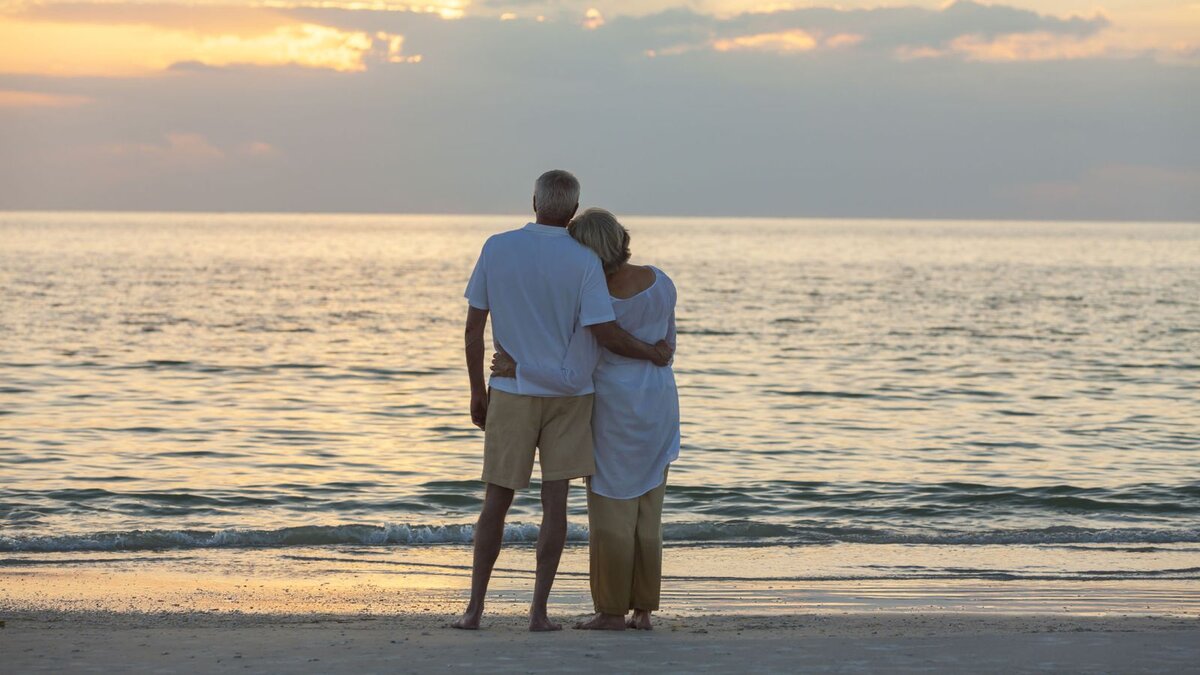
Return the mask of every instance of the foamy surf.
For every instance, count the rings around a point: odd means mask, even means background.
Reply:
[[[1008,529],[965,531],[903,531],[867,528],[805,527],[745,521],[703,521],[664,524],[664,539],[674,545],[724,545],[744,547],[762,545],[815,545],[841,543],[870,544],[963,545],[1161,544],[1200,543],[1200,529],[1113,528],[1101,529],[1062,526],[1036,529]],[[474,526],[467,524],[433,525],[413,524],[348,524],[325,526],[301,526],[272,529],[170,530],[136,530],[48,536],[0,536],[0,552],[130,551],[219,548],[279,548],[348,545],[371,546],[470,544]],[[537,540],[538,525],[518,522],[506,525],[504,539],[510,543],[531,543]],[[587,542],[588,532],[585,526],[570,524],[567,541]]]

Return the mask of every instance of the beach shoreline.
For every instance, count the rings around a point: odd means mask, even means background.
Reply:
[[[1142,615],[1200,617],[1200,589],[1195,582],[1194,549],[1190,546],[1122,557],[1112,551],[1027,547],[886,546],[837,544],[828,546],[668,547],[664,555],[663,609],[681,617],[712,615],[785,615],[883,612],[1093,616]],[[0,558],[0,612],[233,613],[285,616],[305,613],[379,616],[458,612],[466,603],[473,550],[467,545],[350,546],[43,553],[9,553]],[[536,551],[529,543],[504,546],[489,589],[489,606],[501,614],[520,614],[529,605]],[[552,614],[579,615],[591,611],[587,546],[566,547],[549,603]],[[1014,575],[1016,556],[1028,572]]]

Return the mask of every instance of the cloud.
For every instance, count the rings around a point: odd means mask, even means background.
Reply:
[[[77,95],[49,93],[32,91],[0,90],[0,108],[62,108],[79,106],[92,102],[91,98],[84,96]]]
[[[824,43],[827,47],[834,48],[852,47],[859,44],[864,40],[864,36],[860,34],[848,33],[838,33],[825,39]]]
[[[152,160],[157,163],[181,165],[189,165],[199,163],[207,163],[225,158],[226,153],[211,143],[202,134],[173,132],[167,134],[163,143],[112,143],[100,147],[98,152],[115,157],[127,157],[136,156]]]
[[[202,133],[173,131],[163,134],[161,138],[150,141],[118,141],[83,147],[73,159],[95,161],[132,178],[165,171],[191,171],[209,169],[228,169],[231,162],[241,162],[245,160],[267,160],[277,157],[281,152],[272,144],[259,140],[231,143],[219,145]]]
[[[798,29],[793,29],[785,31],[741,36],[731,38],[722,38],[714,40],[710,45],[715,51],[722,52],[743,50],[782,53],[809,52],[819,48],[834,49],[854,47],[863,41],[864,36],[850,33],[839,33],[826,37]]]
[[[938,10],[911,6],[846,9],[824,7],[741,13],[721,17],[676,9],[645,17],[623,19],[623,24],[647,43],[643,48],[661,52],[673,46],[678,54],[705,42],[720,51],[748,48],[784,53],[809,52],[820,46],[862,48],[879,54],[928,57],[961,56],[968,58],[999,57],[1002,53],[1017,59],[1027,56],[1035,60],[1079,54],[1083,49],[1069,47],[1096,37],[1111,24],[1103,15],[1060,17],[1017,8],[959,0]],[[1103,45],[1094,41],[1087,47],[1091,56],[1103,54]]]
[[[971,6],[967,12],[905,7],[848,10],[823,8],[715,16],[682,9],[629,17],[596,0],[606,23],[592,31],[583,26],[587,4],[569,5],[571,13],[539,22],[519,8],[515,21],[471,14],[450,22],[436,13],[318,8],[277,9],[282,27],[310,25],[367,39],[352,54],[350,71],[304,65],[281,44],[262,63],[213,58],[197,49],[176,53],[170,70],[131,71],[115,77],[0,73],[0,90],[85,97],[88,105],[47,109],[0,108],[0,202],[11,208],[146,208],[520,213],[527,209],[529,180],[550,165],[572,168],[584,182],[584,201],[625,213],[669,214],[942,217],[1200,218],[1193,200],[1185,199],[1192,172],[1200,171],[1200,67],[1162,64],[1144,54],[1065,53],[1060,45],[1110,39],[1104,21]],[[275,34],[275,26],[233,33],[240,43]],[[193,40],[226,34],[223,28],[190,32]],[[1103,167],[1142,167],[1121,174]]]
[[[253,141],[239,145],[236,149],[237,153],[252,157],[260,157],[262,158],[273,157],[279,154],[278,150],[270,144],[262,141]]]
[[[605,24],[616,42],[629,48],[630,52],[659,56],[689,54],[706,48],[721,52],[752,51],[797,54],[814,52],[824,48],[852,49],[894,58],[958,58],[980,60],[1044,60],[1103,56],[1111,52],[1123,56],[1130,56],[1129,49],[1118,49],[1106,39],[1111,20],[1099,13],[1089,17],[1061,16],[1001,5],[987,5],[969,0],[959,0],[942,7],[894,6],[849,9],[827,6],[771,8],[740,12],[708,13],[663,3],[646,3],[637,10],[620,3],[621,12],[610,18],[591,7],[582,22],[587,28]],[[577,3],[484,2],[487,13],[501,10],[509,18],[547,12],[576,21],[584,11]]]
[[[1032,61],[1091,58],[1103,55],[1110,50],[1110,46],[1100,39],[1079,39],[1073,36],[1065,36],[1041,32],[1004,35],[990,40],[981,39],[974,35],[961,36],[950,43],[949,50],[971,60],[990,61]]]
[[[295,65],[360,73],[372,63],[416,63],[456,48],[454,44],[471,33],[495,33],[492,23],[536,23],[529,18],[511,21],[516,12],[491,13],[494,5],[481,5],[486,17],[446,22],[445,18],[461,18],[471,5],[461,1],[418,3],[268,0],[256,6],[102,3],[32,4],[0,18],[0,73],[111,76],[157,73],[181,62],[220,66],[247,64],[269,66]],[[901,59],[950,57],[981,61],[1092,58],[1107,55],[1111,46],[1102,34],[1110,23],[1104,16],[1060,17],[1017,8],[960,0],[942,8],[884,7],[865,9],[808,8],[715,15],[684,9],[670,9],[651,14],[608,18],[597,8],[557,2],[558,15],[591,32],[604,26],[605,45],[622,54],[673,56],[709,49],[721,52],[751,51],[793,55],[828,49],[850,50]],[[398,47],[416,30],[446,38],[403,54]],[[1176,60],[1191,52],[1174,44],[1169,50]],[[523,11],[533,6],[529,3],[507,3],[499,6]],[[571,27],[558,27],[556,38],[567,37]]]
[[[157,0],[141,1],[101,0],[92,2],[82,1],[19,3],[5,13],[24,19],[57,22],[84,22],[110,24],[150,25],[180,29],[193,29],[208,32],[218,28],[223,29],[255,26],[260,29],[274,27],[276,18],[283,16],[282,11],[305,8],[353,11],[422,13],[432,14],[444,19],[461,18],[470,4],[468,0],[427,0],[420,2],[404,2],[385,0],[256,0],[249,2],[234,0],[215,0],[208,2]]]
[[[141,26],[204,34],[226,34],[250,37],[273,31],[279,27],[296,23],[287,13],[257,6],[229,4],[217,5],[184,5],[161,2],[43,2],[19,5],[17,10],[5,13],[10,20],[26,23],[69,24],[83,24],[103,26]]]
[[[605,20],[600,11],[595,8],[590,8],[585,12],[583,24],[585,29],[594,30],[600,28],[605,24]]]
[[[1045,181],[1020,186],[1012,192],[1029,214],[1036,214],[1044,218],[1072,218],[1083,212],[1105,213],[1108,218],[1131,220],[1178,220],[1181,214],[1190,214],[1190,219],[1200,221],[1200,170],[1156,166],[1112,164],[1090,168],[1073,180]]]
[[[280,11],[239,8],[227,12],[211,7],[192,9],[167,5],[150,5],[143,9],[123,4],[106,5],[39,5],[15,18],[0,16],[0,73],[46,74],[60,76],[101,76],[118,77],[158,73],[177,63],[188,62],[214,66],[245,64],[269,66],[295,65],[359,73],[376,54],[391,62],[410,61],[396,50],[401,36],[344,30],[314,22],[305,22]]]
[[[471,4],[469,0],[444,0],[417,2],[397,2],[386,0],[263,0],[263,6],[290,9],[304,8],[335,9],[351,11],[400,12],[434,14],[443,19],[452,20],[462,18]]]
[[[729,51],[745,49],[781,52],[810,51],[818,46],[818,40],[805,31],[796,29],[772,33],[763,33],[715,40],[712,47],[718,51]]]

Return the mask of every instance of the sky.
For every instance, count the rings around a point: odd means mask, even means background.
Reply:
[[[775,2],[768,0],[444,0],[412,3],[376,0],[0,1],[0,209],[525,213],[535,177],[550,167],[572,169],[583,183],[582,204],[637,215],[1130,220],[1200,220],[1200,0],[1080,0]]]

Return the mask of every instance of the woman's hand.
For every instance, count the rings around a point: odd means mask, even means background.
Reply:
[[[494,354],[491,365],[491,372],[493,376],[500,377],[507,377],[511,378],[516,376],[516,363],[511,356],[501,349]]]

